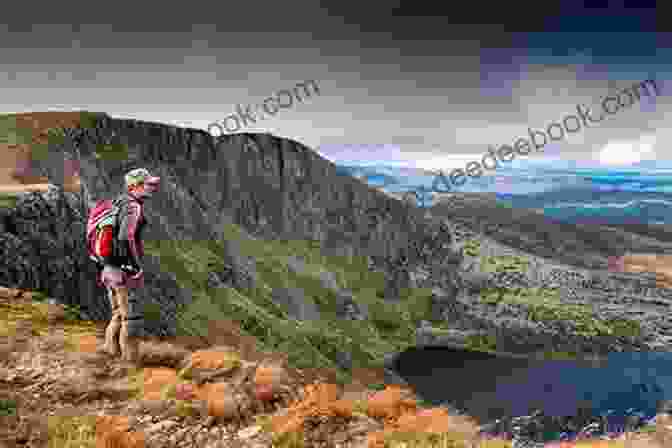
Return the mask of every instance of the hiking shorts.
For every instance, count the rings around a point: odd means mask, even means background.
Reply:
[[[110,265],[105,265],[100,274],[100,283],[106,287],[125,287],[130,289],[137,288],[144,286],[144,280],[142,277],[138,280],[133,280],[130,275],[124,272],[118,267]]]
[[[112,298],[112,288],[126,288],[128,297],[127,313],[128,337],[142,336],[144,327],[143,310],[143,306],[138,289],[143,283],[142,279],[135,281],[131,279],[129,275],[116,266],[109,265],[105,265],[102,270],[100,276],[100,280],[107,290],[110,298]]]

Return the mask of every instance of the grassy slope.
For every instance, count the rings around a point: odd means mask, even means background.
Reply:
[[[205,336],[208,321],[221,318],[237,320],[244,332],[257,338],[263,346],[259,349],[288,352],[290,364],[297,368],[336,368],[337,351],[351,352],[356,367],[379,367],[382,355],[411,346],[415,343],[415,329],[420,320],[428,319],[430,290],[405,291],[406,298],[398,303],[387,303],[379,296],[385,286],[382,275],[368,272],[364,258],[323,256],[318,245],[309,241],[268,241],[245,239],[234,224],[226,229],[225,238],[239,241],[243,254],[254,258],[260,280],[254,290],[240,291],[229,287],[217,290],[205,288],[207,272],[222,265],[222,245],[216,242],[181,241],[175,242],[158,241],[147,243],[147,253],[158,256],[165,269],[174,273],[182,286],[191,288],[196,300],[181,311],[180,332]],[[367,305],[370,315],[367,321],[347,321],[336,317],[333,292],[322,287],[318,276],[323,269],[332,272],[337,276],[339,287],[351,290],[356,300]],[[313,300],[322,315],[321,320],[300,322],[288,317],[284,308],[271,300],[271,291],[279,287],[295,287],[304,289],[306,300]],[[307,265],[304,275],[295,274],[287,268],[289,256],[301,257]],[[349,378],[346,372],[340,372],[340,379],[347,382]]]
[[[335,353],[342,350],[350,351],[357,366],[378,366],[381,356],[415,344],[414,331],[419,320],[429,320],[429,290],[406,291],[406,299],[398,303],[384,302],[380,297],[383,287],[383,278],[379,275],[368,272],[364,258],[326,257],[320,253],[319,246],[309,241],[262,241],[245,239],[234,225],[227,229],[226,238],[239,241],[244,254],[254,257],[260,279],[255,290],[239,291],[229,288],[214,290],[205,287],[208,272],[222,266],[222,246],[216,242],[161,241],[147,242],[147,252],[159,257],[163,266],[175,275],[182,286],[192,289],[196,300],[181,311],[179,333],[205,335],[210,319],[236,319],[246,333],[255,336],[263,345],[262,350],[286,350],[294,367],[335,367]],[[350,289],[357,300],[368,305],[371,318],[363,322],[351,322],[336,318],[332,292],[321,287],[318,276],[322,269],[336,273],[340,287]],[[315,301],[323,316],[322,320],[314,322],[297,322],[288,318],[284,310],[269,298],[275,287],[301,287],[305,292],[306,298]],[[12,322],[30,320],[37,335],[48,330],[46,305],[36,301],[32,311],[10,306],[0,324],[0,336],[14,333]],[[18,127],[12,115],[0,116],[0,143],[10,144],[34,142],[32,158],[45,157],[48,146],[44,141],[35,143],[32,133]],[[77,311],[73,309],[72,323],[67,325],[66,332],[74,348],[79,335],[91,332],[93,323],[79,321],[75,316]],[[302,257],[309,267],[303,275],[294,274],[286,267],[289,256]],[[116,147],[98,147],[99,157],[124,157],[124,151]],[[486,339],[472,341],[475,349],[493,349],[496,342]],[[16,196],[10,193],[0,199],[0,206],[13,207]],[[66,419],[69,426],[76,424],[78,432],[85,425],[92,432],[92,425]],[[60,137],[58,132],[48,132],[48,143],[56,143]],[[58,426],[57,430],[69,434],[75,429]],[[347,383],[349,379],[347,372],[341,372],[340,380]],[[83,112],[82,126],[92,116]],[[0,403],[0,414],[6,411],[6,403]],[[533,299],[527,291],[524,297]],[[478,248],[473,246],[472,251],[478,253]]]
[[[196,300],[181,311],[180,332],[206,336],[209,320],[232,319],[239,322],[243,331],[255,337],[263,346],[259,349],[287,352],[291,366],[299,368],[336,368],[337,352],[343,351],[351,352],[356,367],[380,367],[380,360],[386,354],[415,345],[415,330],[422,319],[430,321],[430,289],[405,290],[405,298],[399,302],[389,302],[381,298],[384,282],[381,274],[369,272],[364,259],[321,255],[319,244],[309,241],[250,240],[244,237],[237,226],[229,225],[225,232],[225,238],[238,241],[242,252],[256,261],[259,282],[254,290],[241,291],[230,288],[217,290],[205,288],[207,272],[222,267],[222,246],[216,242],[148,242],[148,252],[157,256],[168,271],[174,273],[181,284],[192,289]],[[505,289],[483,290],[481,299],[492,304],[504,302],[512,303],[525,307],[529,320],[550,322],[571,321],[579,333],[589,337],[615,334],[636,336],[641,328],[635,321],[604,321],[597,318],[590,306],[570,305],[561,302],[557,291],[534,288]],[[356,300],[368,307],[370,318],[365,321],[349,321],[337,318],[333,291],[321,287],[319,273],[326,270],[336,274],[339,287],[351,290]],[[301,322],[288,318],[283,306],[272,301],[270,292],[279,287],[303,288],[307,300],[313,300],[322,315],[322,320]],[[525,270],[526,260],[508,257],[492,257],[481,260],[484,271]],[[468,339],[468,345],[475,350],[497,350],[496,341],[483,337]],[[298,275],[287,268],[288,257],[302,257],[307,266],[304,274]],[[548,352],[551,358],[573,356],[569,353]],[[349,381],[348,372],[340,372],[342,381]],[[438,333],[443,327],[442,322],[433,322]]]
[[[589,337],[610,336],[614,335],[626,337],[640,335],[642,329],[637,321],[622,319],[600,320],[590,305],[567,304],[562,302],[559,294],[559,290],[546,288],[491,288],[481,291],[480,300],[493,305],[504,303],[518,305],[524,307],[527,313],[527,318],[532,321],[551,323],[556,322],[571,322],[574,327],[576,334]],[[526,272],[530,261],[521,256],[492,256],[480,258],[480,269],[485,272]],[[479,243],[473,240],[466,242],[464,250],[466,256],[479,257]],[[487,350],[496,350],[496,341],[487,339],[474,341],[474,346]],[[547,355],[552,358],[574,356],[570,353],[548,352]]]
[[[385,303],[378,295],[383,289],[383,277],[367,272],[365,260],[322,256],[317,246],[307,241],[255,241],[244,239],[236,227],[228,229],[226,238],[238,240],[244,253],[255,259],[260,282],[253,291],[240,291],[230,288],[210,290],[204,286],[208,271],[222,265],[222,249],[220,243],[203,241],[147,242],[147,252],[158,256],[166,271],[175,273],[180,284],[192,290],[196,300],[182,311],[179,333],[205,336],[209,320],[232,319],[239,322],[244,332],[257,338],[263,346],[260,350],[279,350],[288,352],[290,363],[297,367],[335,368],[336,352],[345,350],[352,353],[355,366],[376,366],[382,355],[414,344],[414,330],[417,322],[427,316],[429,301],[429,291],[407,291],[407,299],[398,304]],[[30,156],[36,160],[46,157],[49,144],[62,143],[63,135],[58,126],[60,117],[35,114],[33,121],[19,120],[16,114],[0,115],[0,143],[30,145]],[[350,289],[359,301],[367,304],[372,319],[365,322],[351,322],[336,318],[333,292],[322,287],[317,276],[322,268],[337,274],[339,286]],[[305,292],[306,298],[315,301],[324,317],[321,321],[299,322],[288,318],[285,311],[270,299],[271,290],[278,287],[301,287]],[[126,158],[126,148],[112,145],[95,148],[97,158]],[[306,261],[308,268],[304,276],[293,274],[287,268],[288,256],[300,256]],[[83,111],[77,125],[83,127],[94,125],[95,114]],[[18,192],[0,196],[0,206],[14,207]],[[348,381],[348,375],[341,371],[341,380]]]
[[[404,300],[392,304],[381,299],[384,282],[383,275],[369,272],[364,259],[321,255],[319,244],[309,241],[262,241],[246,239],[234,224],[226,229],[225,238],[239,241],[242,252],[255,260],[260,281],[254,290],[241,291],[230,288],[216,290],[205,288],[207,273],[223,265],[221,243],[204,241],[148,242],[148,252],[158,256],[166,271],[175,273],[180,284],[192,290],[196,300],[181,312],[180,333],[205,336],[210,320],[231,319],[238,321],[244,332],[255,337],[262,345],[261,350],[287,351],[291,365],[298,367],[335,368],[338,351],[351,352],[355,367],[379,367],[382,355],[415,345],[415,330],[420,320],[430,320],[430,290],[406,290]],[[539,291],[531,289],[505,290],[483,291],[482,299],[490,303],[513,302],[527,307],[532,320],[571,320],[577,323],[577,330],[593,335],[622,331],[637,334],[638,328],[634,322],[601,322],[595,319],[588,307],[570,307],[558,301],[556,291]],[[46,157],[48,145],[60,143],[63,137],[57,127],[35,130],[22,127],[14,115],[0,116],[0,143],[18,144],[32,144],[31,156],[35,159]],[[335,273],[340,287],[351,290],[356,300],[366,305],[371,315],[368,321],[347,321],[336,317],[333,292],[322,287],[318,276],[323,269]],[[277,287],[298,287],[304,290],[306,299],[314,301],[323,317],[320,321],[298,322],[287,317],[286,310],[271,300],[271,292]],[[480,263],[485,271],[526,270],[526,260],[513,260],[508,257],[492,257]],[[98,158],[125,158],[128,149],[112,145],[96,148]],[[307,264],[306,272],[300,275],[288,270],[287,261],[290,256],[301,257]],[[496,341],[480,338],[467,341],[472,348],[482,350],[496,350]],[[84,127],[94,125],[95,114],[82,111],[78,125]],[[14,206],[16,196],[9,193],[0,198],[0,206]],[[478,256],[478,244],[466,245],[467,255]],[[348,381],[347,372],[340,372],[342,381]],[[440,322],[434,322],[439,332],[442,326]]]

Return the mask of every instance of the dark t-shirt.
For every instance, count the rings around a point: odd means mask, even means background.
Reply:
[[[140,270],[140,260],[144,253],[144,249],[142,241],[142,234],[147,222],[144,216],[142,201],[128,194],[123,194],[118,199],[120,202],[120,208],[116,242],[114,246],[114,254],[109,264],[119,267],[125,265],[130,265]]]

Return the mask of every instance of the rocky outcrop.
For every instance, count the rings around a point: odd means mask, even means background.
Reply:
[[[62,128],[58,141],[49,140],[49,157],[34,161],[32,171],[49,179],[57,187],[49,194],[30,194],[22,198],[16,207],[3,210],[5,229],[0,242],[6,261],[0,268],[0,283],[27,289],[40,289],[66,303],[79,305],[90,318],[103,319],[109,316],[109,307],[85,254],[83,226],[87,210],[95,201],[118,194],[122,189],[124,172],[142,165],[163,178],[162,190],[145,206],[150,225],[145,234],[148,240],[197,240],[222,239],[226,223],[238,224],[252,235],[316,240],[322,243],[326,253],[370,256],[384,268],[403,264],[403,270],[385,269],[391,282],[387,294],[393,299],[399,288],[409,284],[409,270],[421,269],[435,274],[425,282],[450,283],[450,275],[442,276],[450,267],[442,262],[450,253],[449,247],[438,243],[451,240],[447,233],[438,238],[420,212],[369,187],[358,180],[336,174],[336,166],[299,143],[265,134],[238,134],[214,138],[203,131],[111,117],[100,113],[91,127]],[[151,255],[146,256],[146,300],[160,305],[161,318],[149,332],[169,333],[178,306],[191,300],[190,291],[179,287],[173,274]],[[238,250],[236,241],[228,239],[224,248],[226,261],[224,270],[211,273],[208,281],[213,285],[229,285],[242,289],[253,286],[255,281],[254,263]],[[81,193],[63,193],[63,159],[75,161],[79,169]],[[354,310],[345,290],[339,294],[345,312],[360,314],[365,311]]]
[[[0,246],[6,262],[0,266],[0,276],[6,284],[23,289],[35,289],[43,291],[49,296],[58,298],[61,303],[81,307],[84,317],[100,320],[106,319],[111,311],[103,290],[96,283],[97,272],[88,259],[84,245],[85,222],[76,193],[63,193],[54,187],[49,193],[29,193],[21,196],[14,209],[0,209],[4,230],[0,237]],[[147,302],[159,305],[163,318],[161,322],[147,321],[147,328],[150,333],[168,334],[174,326],[176,305],[190,301],[189,291],[180,289],[171,274],[161,270],[157,260],[150,256],[145,259],[145,269],[152,274],[145,289],[141,291]]]
[[[665,235],[665,229],[654,226],[614,225],[608,226],[576,224],[551,219],[543,214],[531,209],[502,207],[494,195],[477,193],[452,194],[431,208],[431,212],[436,216],[448,219],[463,230],[459,234],[467,238],[474,234],[484,235],[506,246],[572,266],[591,269],[606,269],[607,257],[628,252],[637,253],[662,253],[671,251],[672,244]]]
[[[147,204],[146,211],[150,224],[146,234],[148,240],[189,241],[226,240],[221,251],[224,261],[208,274],[209,287],[231,286],[240,290],[253,288],[257,281],[254,259],[242,254],[238,240],[224,237],[227,223],[240,224],[247,238],[281,238],[319,241],[325,254],[367,256],[371,270],[382,272],[387,280],[383,296],[395,302],[404,288],[434,288],[431,304],[433,316],[459,331],[482,331],[511,351],[527,351],[539,346],[570,351],[589,349],[609,350],[615,346],[634,348],[643,346],[643,340],[624,342],[607,337],[599,340],[577,337],[572,328],[527,321],[523,308],[514,306],[495,307],[478,301],[478,290],[487,287],[489,281],[458,273],[464,257],[456,251],[453,230],[438,209],[428,218],[421,210],[385,195],[354,178],[340,175],[335,165],[297,142],[264,134],[235,134],[216,139],[202,131],[99,115],[94,127],[63,128],[61,139],[49,144],[49,156],[34,163],[33,170],[51,180],[57,186],[48,193],[25,195],[15,207],[1,210],[5,230],[0,239],[6,262],[0,268],[0,283],[26,289],[41,289],[66,303],[79,305],[90,318],[105,319],[110,312],[103,290],[97,284],[84,250],[84,221],[87,210],[96,200],[113,196],[121,191],[125,171],[142,165],[163,178],[162,190]],[[147,329],[152,334],[171,334],[178,307],[192,300],[190,289],[179,285],[173,272],[150,254],[146,257],[146,287],[143,292],[147,304],[157,304],[161,315]],[[346,319],[365,319],[369,311],[355,300],[350,290],[340,289],[333,278],[323,272],[321,282],[335,293],[338,317]],[[279,303],[284,301],[297,319],[316,317],[296,291],[275,291]],[[64,159],[78,164],[81,193],[69,193],[62,191]],[[469,220],[489,210],[502,223],[504,213],[513,214],[510,209],[495,212],[478,202],[471,204]],[[493,281],[520,282],[509,277]],[[602,284],[598,276],[590,281]]]

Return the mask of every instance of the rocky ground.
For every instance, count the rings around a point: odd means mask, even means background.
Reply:
[[[669,318],[672,307],[672,289],[656,282],[656,275],[647,273],[616,273],[606,270],[606,253],[593,253],[586,247],[586,257],[580,263],[573,261],[582,258],[578,248],[592,238],[598,244],[614,235],[599,235],[599,228],[590,233],[586,227],[582,232],[568,232],[570,224],[563,224],[564,234],[558,226],[547,233],[557,239],[565,235],[563,244],[552,244],[547,247],[537,246],[539,230],[551,225],[542,217],[544,225],[537,223],[539,217],[494,206],[486,197],[465,195],[453,197],[444,201],[433,215],[445,220],[454,238],[454,248],[466,254],[460,269],[466,279],[483,277],[482,260],[489,257],[501,258],[506,257],[524,259],[529,264],[523,273],[489,275],[485,286],[546,288],[559,290],[559,300],[568,306],[589,305],[598,320],[633,320],[639,322],[647,336],[634,345],[612,343],[610,350],[638,349],[667,351],[672,337],[672,322]],[[624,237],[615,246],[620,251],[640,252],[655,245],[652,236],[610,229]],[[478,297],[463,290],[457,299],[473,310],[480,306]],[[475,208],[485,203],[489,208],[488,217],[472,220]],[[471,257],[464,247],[474,241],[478,241],[478,250]],[[583,243],[572,243],[567,246],[577,249],[562,250],[568,239],[581,239]],[[516,319],[524,321],[522,312],[509,309]],[[596,259],[596,267],[589,267],[591,256]],[[488,310],[484,309],[482,315],[487,319]],[[508,219],[506,226],[501,224]],[[661,247],[669,243],[661,243]]]
[[[220,337],[221,345],[205,347],[193,340],[143,340],[139,365],[126,364],[99,351],[104,329],[102,325],[69,320],[65,307],[32,301],[30,293],[18,298],[16,290],[3,289],[0,298],[2,353],[0,364],[0,398],[4,404],[0,434],[0,447],[55,447],[257,447],[276,446],[298,434],[306,446],[337,447],[375,446],[399,431],[450,432],[473,437],[477,428],[465,419],[449,416],[443,409],[422,410],[409,390],[391,386],[381,391],[371,387],[380,384],[381,377],[374,372],[362,372],[351,385],[342,388],[331,382],[329,372],[298,371],[287,368],[282,354],[259,354],[232,334]]]
[[[270,446],[275,436],[292,445],[286,434],[298,434],[307,446],[376,446],[383,432],[456,432],[460,441],[474,439],[475,426],[441,410],[420,410],[405,390],[392,387],[374,394],[368,386],[382,383],[382,372],[366,371],[350,388],[335,387],[332,373],[291,371],[278,354],[254,352],[255,339],[245,339],[231,326],[215,343],[166,337],[165,328],[173,328],[176,304],[189,303],[192,277],[180,268],[211,253],[167,248],[157,258],[146,258],[146,297],[156,301],[162,318],[156,320],[157,338],[143,342],[141,366],[126,366],[95,351],[102,338],[102,327],[91,323],[59,321],[57,307],[45,312],[5,290],[0,309],[1,362],[0,383],[3,441],[8,446],[100,446]],[[451,255],[445,247],[446,231],[433,230],[412,211],[373,193],[365,185],[336,175],[335,168],[297,143],[265,135],[236,135],[215,144],[205,132],[105,117],[94,127],[81,125],[82,117],[27,113],[8,120],[24,140],[8,144],[7,150],[45,149],[31,146],[32,140],[49,144],[49,153],[81,158],[81,175],[68,188],[66,165],[55,159],[19,173],[20,183],[42,183],[45,177],[68,190],[81,193],[31,195],[17,206],[3,209],[2,245],[5,263],[0,270],[3,284],[43,291],[63,303],[78,304],[97,320],[110,314],[94,278],[80,237],[86,206],[91,200],[110,196],[122,180],[122,169],[103,170],[100,158],[111,164],[116,150],[166,179],[166,187],[149,209],[152,240],[180,242],[221,235],[223,217],[230,215],[245,229],[259,229],[259,235],[279,229],[295,233],[297,241],[310,238],[340,249],[376,248],[381,264],[400,277],[382,292],[386,299],[395,300],[405,283],[407,255],[424,271],[439,271],[419,286],[444,288],[447,302],[454,300],[453,266],[438,266]],[[574,232],[584,244],[557,244],[556,234],[534,220],[521,227],[520,217],[509,210],[499,214],[477,204],[451,216],[453,221],[474,229],[488,239],[529,254],[578,266],[594,263],[603,268],[603,246],[615,241],[595,238],[596,232]],[[251,241],[227,237],[231,246],[216,264],[229,284],[241,292],[248,284],[282,291],[273,274],[281,267],[283,281],[302,269],[283,254],[269,253],[270,240],[261,251],[249,255],[265,275],[249,275],[240,250]],[[335,338],[325,345],[321,338],[294,337],[289,344],[297,354],[299,344],[333,352]],[[267,315],[254,326],[263,334],[283,328]],[[246,301],[245,317],[258,317],[262,296]],[[370,345],[378,350],[387,341],[366,338],[354,346]],[[64,131],[57,142],[48,130],[56,127]],[[189,363],[201,380],[185,377]],[[18,152],[7,167],[27,158]],[[173,259],[170,275],[160,266]],[[302,277],[293,291],[306,290]],[[220,275],[210,266],[196,270]],[[341,306],[355,303],[342,294]],[[348,188],[356,192],[352,198],[340,193]],[[363,295],[374,287],[365,288],[353,280]],[[638,246],[638,251],[651,251],[649,243]],[[211,307],[200,312],[213,320]],[[495,226],[478,227],[495,218]],[[216,288],[209,283],[203,294]]]
[[[468,444],[480,440],[483,447],[507,447],[509,441],[480,439],[477,425],[468,418],[455,416],[442,408],[423,408],[412,393],[400,386],[389,385],[382,391],[380,374],[372,371],[359,373],[351,385],[341,387],[331,381],[329,372],[299,371],[287,368],[282,354],[257,353],[232,332],[219,338],[221,345],[205,347],[199,341],[178,338],[142,340],[140,364],[130,365],[99,352],[104,329],[102,325],[72,319],[64,307],[33,300],[30,292],[19,296],[19,291],[3,289],[0,295],[0,334],[2,338],[0,365],[0,420],[0,446],[5,447],[185,447],[260,447],[283,446],[328,447],[385,447],[385,440],[398,442],[396,446],[478,446]],[[657,434],[632,434],[629,443],[657,448],[655,437],[665,437],[661,429]],[[421,445],[432,433],[457,441],[458,445]],[[403,445],[404,437],[417,443]]]
[[[590,269],[605,269],[608,256],[621,255],[626,252],[641,253],[664,253],[672,250],[672,244],[667,237],[661,237],[665,232],[658,226],[600,226],[592,224],[574,224],[552,220],[540,213],[530,209],[504,207],[491,194],[462,193],[445,197],[430,210],[434,216],[445,218],[468,229],[472,232],[479,233],[510,247],[566,265]]]

